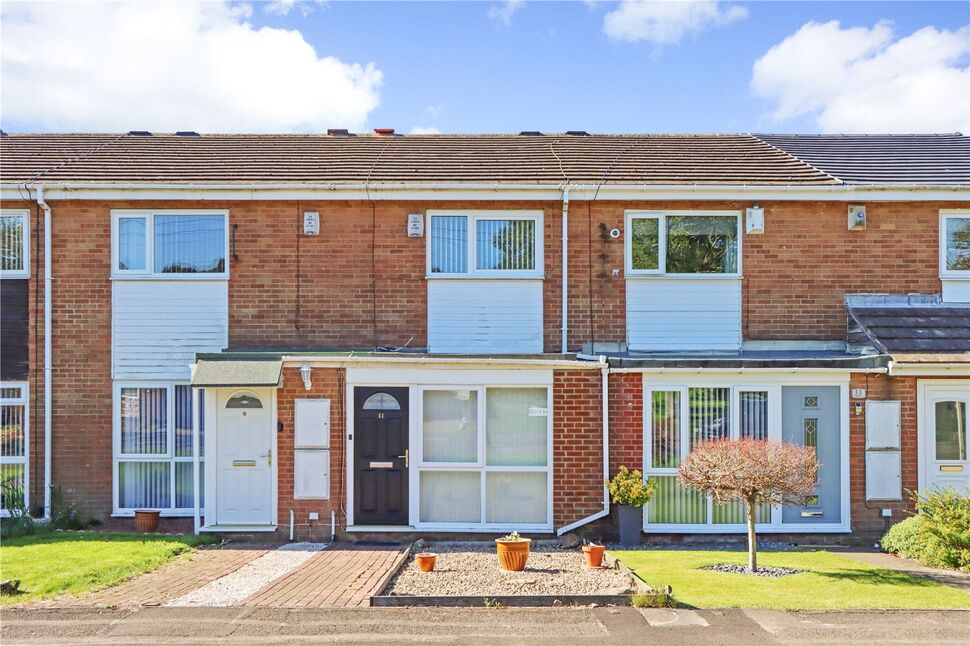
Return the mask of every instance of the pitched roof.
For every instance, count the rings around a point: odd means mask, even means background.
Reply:
[[[758,134],[754,136],[848,184],[923,184],[970,185],[970,137],[955,133],[950,134],[900,135],[802,135]]]
[[[185,136],[158,133],[150,136],[106,134],[6,134],[0,138],[0,180],[4,183],[148,183],[203,184],[464,182],[557,185],[564,182],[675,185],[835,185],[838,181],[751,135],[408,135],[404,136],[342,135],[217,135]]]
[[[864,334],[878,350],[891,354],[894,358],[915,361],[970,361],[970,305],[940,303],[935,296],[859,296],[848,296],[846,304],[850,320],[850,338],[856,330]]]

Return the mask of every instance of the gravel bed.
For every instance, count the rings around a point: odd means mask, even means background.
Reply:
[[[303,543],[286,544],[259,557],[244,565],[239,569],[168,602],[166,606],[185,607],[223,607],[237,604],[273,581],[303,564],[327,545],[320,543]]]
[[[802,570],[781,567],[759,566],[757,572],[749,572],[746,566],[731,564],[716,564],[718,565],[705,566],[697,569],[729,573],[742,574],[752,576],[772,577],[775,578],[801,573]]]
[[[508,572],[500,568],[494,543],[433,543],[413,550],[412,554],[396,576],[391,581],[383,594],[405,596],[488,595],[620,594],[632,591],[631,584],[625,576],[610,568],[587,568],[580,548],[564,549],[551,545],[538,545],[533,542],[525,570],[521,572]],[[415,560],[416,553],[437,553],[434,572],[426,573],[420,571]]]

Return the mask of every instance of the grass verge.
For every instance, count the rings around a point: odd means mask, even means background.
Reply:
[[[759,565],[797,569],[802,573],[776,578],[701,570],[697,568],[724,563],[746,565],[748,553],[739,551],[634,550],[610,552],[654,588],[671,585],[676,605],[706,608],[743,607],[786,610],[894,608],[907,609],[930,608],[970,608],[970,594],[930,580],[872,566],[824,551],[802,552],[759,552]]]
[[[63,594],[78,595],[114,585],[140,574],[154,570],[178,555],[192,550],[199,545],[216,541],[212,536],[185,536],[110,534],[91,532],[50,532],[6,540],[0,546],[0,580],[19,579],[22,595],[0,596],[0,606],[52,598]]]

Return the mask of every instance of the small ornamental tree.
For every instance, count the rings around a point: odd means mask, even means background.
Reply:
[[[682,483],[712,498],[715,503],[722,504],[740,500],[746,502],[749,556],[748,571],[757,572],[757,542],[755,528],[756,507],[760,503],[779,505],[787,503],[804,504],[804,498],[814,493],[819,465],[814,448],[778,442],[744,438],[740,439],[718,439],[705,442],[694,448],[679,469],[678,475]]]

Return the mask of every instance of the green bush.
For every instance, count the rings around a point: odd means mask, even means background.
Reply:
[[[635,507],[642,507],[648,503],[653,496],[656,486],[653,481],[644,482],[642,474],[639,470],[629,471],[626,466],[622,466],[612,480],[606,481],[613,504],[627,505]]]
[[[951,489],[913,496],[919,514],[893,526],[881,540],[883,550],[917,560],[930,567],[970,570],[970,494],[961,494]]]

